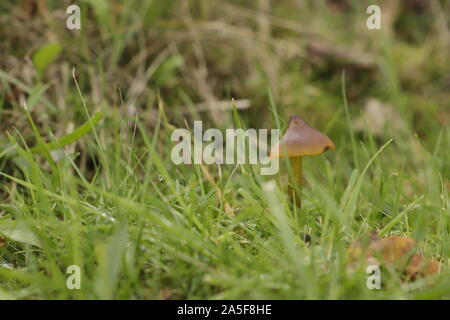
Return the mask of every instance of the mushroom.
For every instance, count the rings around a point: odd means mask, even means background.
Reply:
[[[301,208],[301,202],[300,195],[295,190],[295,185],[301,188],[302,178],[302,164],[303,156],[312,155],[319,155],[330,149],[335,150],[335,145],[328,136],[311,127],[301,118],[297,114],[290,117],[288,129],[277,145],[272,148],[270,155],[271,159],[288,157],[291,165],[294,181],[291,181],[288,190],[292,202]]]

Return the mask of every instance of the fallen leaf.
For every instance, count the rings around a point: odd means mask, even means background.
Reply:
[[[162,300],[170,300],[172,296],[170,289],[166,287],[161,290],[159,294],[159,298]]]
[[[418,244],[414,239],[409,237],[394,236],[379,238],[374,232],[368,242],[361,239],[354,241],[347,251],[347,257],[349,262],[349,266],[352,270],[358,262],[364,258],[366,265],[383,265],[395,269],[405,275],[405,281],[413,281],[420,277],[424,277],[439,273],[442,267],[439,262],[424,257],[419,253],[417,253],[419,249]]]

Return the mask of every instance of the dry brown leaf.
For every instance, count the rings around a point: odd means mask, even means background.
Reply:
[[[417,244],[415,240],[408,237],[393,236],[389,237],[374,239],[367,250],[366,256],[371,257],[379,257],[385,264],[401,268],[406,264],[409,257],[417,248]]]
[[[350,267],[354,267],[356,263],[362,259],[369,265],[384,265],[395,269],[401,272],[405,275],[405,280],[413,281],[419,277],[424,277],[439,273],[442,267],[439,262],[423,257],[418,251],[418,243],[413,239],[409,237],[393,236],[380,238],[374,233],[366,243],[360,239],[356,240],[347,250],[348,259]]]
[[[438,262],[430,259],[426,259],[426,258],[420,255],[414,255],[406,270],[406,274],[407,280],[413,281],[420,277],[424,277],[439,273],[440,273],[441,269],[441,264]]]

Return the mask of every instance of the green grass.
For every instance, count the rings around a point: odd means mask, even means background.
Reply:
[[[14,0],[0,4],[7,10],[0,18],[0,89],[0,240],[0,298],[8,299],[450,299],[450,165],[448,151],[450,147],[448,75],[448,52],[443,48],[439,30],[425,28],[437,12],[426,10],[426,23],[407,28],[415,15],[407,10],[391,33],[377,36],[365,30],[365,4],[351,5],[348,12],[337,13],[328,8],[326,1],[308,2],[301,11],[291,5],[272,4],[272,35],[264,34],[264,17],[258,20],[260,9],[256,4],[243,9],[244,1],[221,1],[219,6],[207,1],[191,1],[188,10],[177,1],[164,1],[126,1],[121,8],[113,6],[117,1],[97,1],[105,6],[81,2],[85,22],[82,32],[69,32],[62,27],[53,10],[60,8],[60,1],[47,1],[50,16],[19,17]],[[260,176],[257,166],[223,166],[174,165],[170,158],[172,129],[201,119],[212,128],[286,128],[288,116],[294,113],[301,115],[307,122],[330,136],[338,148],[318,157],[304,159],[306,184],[302,191],[302,210],[287,203],[285,179],[289,170],[282,162],[279,176]],[[396,272],[382,270],[382,290],[367,290],[365,268],[349,272],[345,248],[359,237],[369,235],[373,230],[386,235],[406,235],[418,240],[424,256],[440,261],[444,270],[437,277],[407,285]],[[375,70],[367,70],[325,59],[318,64],[304,56],[309,41],[334,39],[351,48],[351,39],[375,58]],[[400,120],[388,117],[381,131],[370,130],[373,119],[369,117],[360,129],[355,125],[369,97],[375,97],[400,115]],[[198,102],[206,102],[209,90],[218,99],[232,102],[230,98],[251,99],[250,109],[220,111],[219,116],[195,109]],[[71,265],[81,266],[81,290],[66,289],[66,269]],[[58,57],[43,57],[49,43],[58,43],[63,48]],[[1,26],[21,21],[23,26],[6,34]],[[23,57],[39,53],[39,68]],[[215,22],[231,33],[227,36],[212,30]],[[198,32],[190,41],[184,40],[191,30]],[[34,24],[49,34],[30,31]],[[311,235],[311,244],[303,242],[304,233]],[[313,40],[302,34],[307,31],[315,33]],[[221,44],[209,38],[212,33],[221,40]],[[202,81],[202,68],[209,72]],[[291,43],[291,52],[281,50]]]

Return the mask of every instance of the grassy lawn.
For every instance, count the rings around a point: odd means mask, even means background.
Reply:
[[[450,299],[450,1],[359,1],[181,0],[77,1],[81,9],[81,30],[66,29],[66,9],[73,1],[1,0],[0,13],[0,299]],[[318,157],[305,157],[301,210],[291,204],[286,194],[289,165],[281,160],[279,173],[272,176],[259,175],[259,165],[175,165],[171,159],[173,129],[192,128],[195,120],[202,120],[204,128],[287,129],[289,115],[298,114],[312,126],[330,136],[337,148]],[[350,268],[346,248],[357,239],[367,237],[374,231],[381,236],[406,236],[416,239],[421,255],[441,263],[441,273],[408,283],[398,271],[383,267],[381,290],[368,290],[365,264]],[[382,30],[369,30],[366,26],[368,4],[380,4],[382,15]],[[67,289],[68,267],[74,265],[81,269],[81,290]]]

